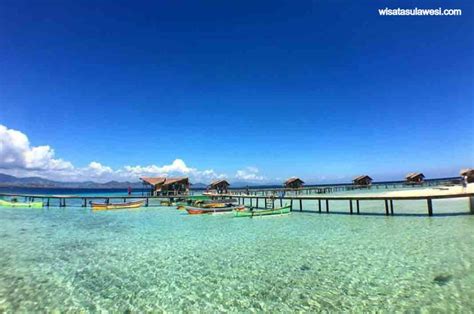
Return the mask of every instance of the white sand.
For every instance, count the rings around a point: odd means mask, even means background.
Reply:
[[[370,196],[378,196],[397,197],[402,196],[400,197],[407,196],[432,196],[447,195],[451,195],[467,193],[474,193],[474,183],[470,183],[465,189],[461,186],[441,186],[429,188],[425,188],[413,189],[402,191],[395,191],[375,193],[370,193]]]

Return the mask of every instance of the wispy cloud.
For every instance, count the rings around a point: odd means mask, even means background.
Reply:
[[[244,169],[238,170],[235,175],[235,178],[239,180],[253,182],[261,182],[266,180],[267,179],[263,176],[259,174],[259,169],[255,167],[247,167]]]

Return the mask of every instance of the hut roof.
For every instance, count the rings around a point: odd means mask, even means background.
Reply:
[[[296,181],[301,181],[299,182],[304,183],[304,181],[297,177],[293,177],[291,178],[290,178],[283,183],[285,184],[289,184]]]
[[[413,172],[415,173],[408,173],[405,178],[408,180],[411,179],[421,176],[424,178],[424,177],[423,173],[417,172]]]
[[[169,185],[175,183],[188,181],[189,179],[186,177],[166,178],[168,177],[141,177],[143,178],[139,178],[144,182],[154,186],[157,185],[165,185],[163,186]]]
[[[225,183],[226,185],[230,185],[228,181],[224,179],[220,179],[222,180],[216,180],[210,183],[212,184],[209,185],[213,186],[218,185],[222,183]]]
[[[465,176],[474,175],[474,169],[470,168],[465,168],[467,169],[462,169],[460,172],[460,174],[461,176]]]
[[[151,185],[163,184],[165,182],[166,178],[167,177],[141,177],[140,180],[141,180],[145,183],[147,183]]]
[[[370,176],[366,175],[360,175],[362,176],[358,176],[353,179],[353,181],[357,181],[367,178],[371,180],[373,180]]]

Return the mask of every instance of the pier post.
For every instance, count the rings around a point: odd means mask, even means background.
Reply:
[[[299,200],[300,206],[300,212],[303,210],[302,199]]]
[[[431,198],[427,198],[428,214],[430,216],[434,215],[433,214],[432,200]]]
[[[322,210],[321,205],[321,199],[318,199],[318,210],[320,214]]]
[[[390,211],[391,215],[394,215],[394,211],[393,200],[390,200]]]
[[[252,198],[251,197],[249,198],[250,202],[250,207],[252,207]]]
[[[290,202],[290,211],[294,210],[293,209],[293,199],[291,199]]]
[[[329,213],[329,199],[326,199],[326,212]]]
[[[388,201],[389,200],[385,199],[385,207],[386,215],[389,215],[389,208]]]
[[[259,208],[259,199],[257,196],[256,201],[256,207]]]
[[[146,201],[145,206],[148,207],[149,205],[149,198],[146,198]]]
[[[50,198],[47,198],[47,201],[46,206],[49,207],[50,205]]]
[[[353,214],[353,205],[352,200],[349,200],[350,206],[350,214]]]
[[[474,214],[474,197],[469,197],[469,203],[470,213],[473,214]]]
[[[356,208],[357,214],[360,214],[360,209],[359,200],[356,200]]]

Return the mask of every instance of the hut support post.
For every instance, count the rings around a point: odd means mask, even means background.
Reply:
[[[299,200],[300,206],[300,213],[303,209],[303,206],[302,199]]]
[[[470,213],[473,214],[474,214],[474,197],[469,197],[469,203]]]
[[[146,198],[146,201],[145,206],[148,207],[149,205],[149,198]]]
[[[350,214],[353,214],[353,204],[352,200],[349,200],[350,208]]]
[[[434,215],[433,214],[432,200],[431,198],[427,198],[428,214],[430,216]]]
[[[356,200],[356,208],[357,214],[360,214],[360,207],[359,200]]]

